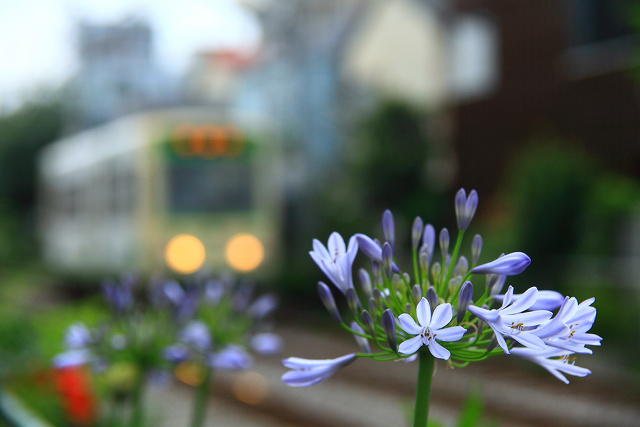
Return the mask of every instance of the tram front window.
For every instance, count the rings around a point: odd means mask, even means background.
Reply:
[[[194,164],[175,164],[170,166],[169,173],[169,184],[170,208],[174,211],[224,211],[249,209],[251,205],[251,171],[248,165],[244,164],[217,162],[209,162]]]

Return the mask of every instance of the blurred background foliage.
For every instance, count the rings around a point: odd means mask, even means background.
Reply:
[[[0,265],[15,265],[35,260],[38,255],[36,238],[35,209],[37,194],[36,186],[37,176],[36,155],[41,148],[59,138],[62,132],[63,122],[61,107],[57,101],[51,100],[45,102],[24,104],[21,108],[5,116],[0,116]]]

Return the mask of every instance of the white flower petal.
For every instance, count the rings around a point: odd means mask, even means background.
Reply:
[[[416,311],[417,317],[419,324],[423,327],[428,327],[431,322],[431,313],[429,304],[427,300],[423,297],[417,306]]]
[[[402,313],[398,318],[401,328],[406,332],[413,335],[419,335],[422,331],[422,327],[416,323],[412,316],[408,315],[410,314]]]
[[[404,341],[400,344],[398,348],[398,352],[402,354],[412,354],[416,352],[423,344],[422,336],[418,335],[414,337]]]
[[[467,330],[460,326],[451,327],[442,329],[435,331],[434,332],[437,340],[449,342],[456,341],[460,340]]]
[[[447,360],[450,358],[450,351],[445,348],[441,345],[435,341],[431,341],[428,347],[430,351],[433,356],[440,359]]]
[[[430,324],[431,329],[438,329],[442,328],[451,322],[452,318],[452,307],[450,303],[445,303],[437,306],[434,311]]]

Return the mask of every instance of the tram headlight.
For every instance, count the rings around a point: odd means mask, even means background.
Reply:
[[[186,274],[195,272],[201,267],[205,260],[206,256],[205,248],[202,242],[195,236],[186,234],[181,234],[172,238],[168,243],[165,250],[165,256],[168,266],[176,272]]]
[[[264,258],[264,247],[261,241],[256,237],[247,233],[239,233],[230,238],[225,247],[225,257],[228,264],[236,270],[245,272],[253,270],[261,264]]]

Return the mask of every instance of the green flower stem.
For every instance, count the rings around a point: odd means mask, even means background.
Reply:
[[[132,396],[132,412],[130,422],[130,427],[139,427],[143,425],[144,415],[144,396],[146,377],[146,371],[143,369],[141,369],[135,383]]]
[[[210,392],[211,381],[213,373],[213,369],[209,367],[205,367],[206,371],[203,379],[196,391],[195,403],[192,418],[191,427],[202,427],[204,422],[206,412],[207,402]]]
[[[431,388],[435,359],[425,348],[419,354],[418,380],[414,412],[414,427],[427,427],[429,411]]]

